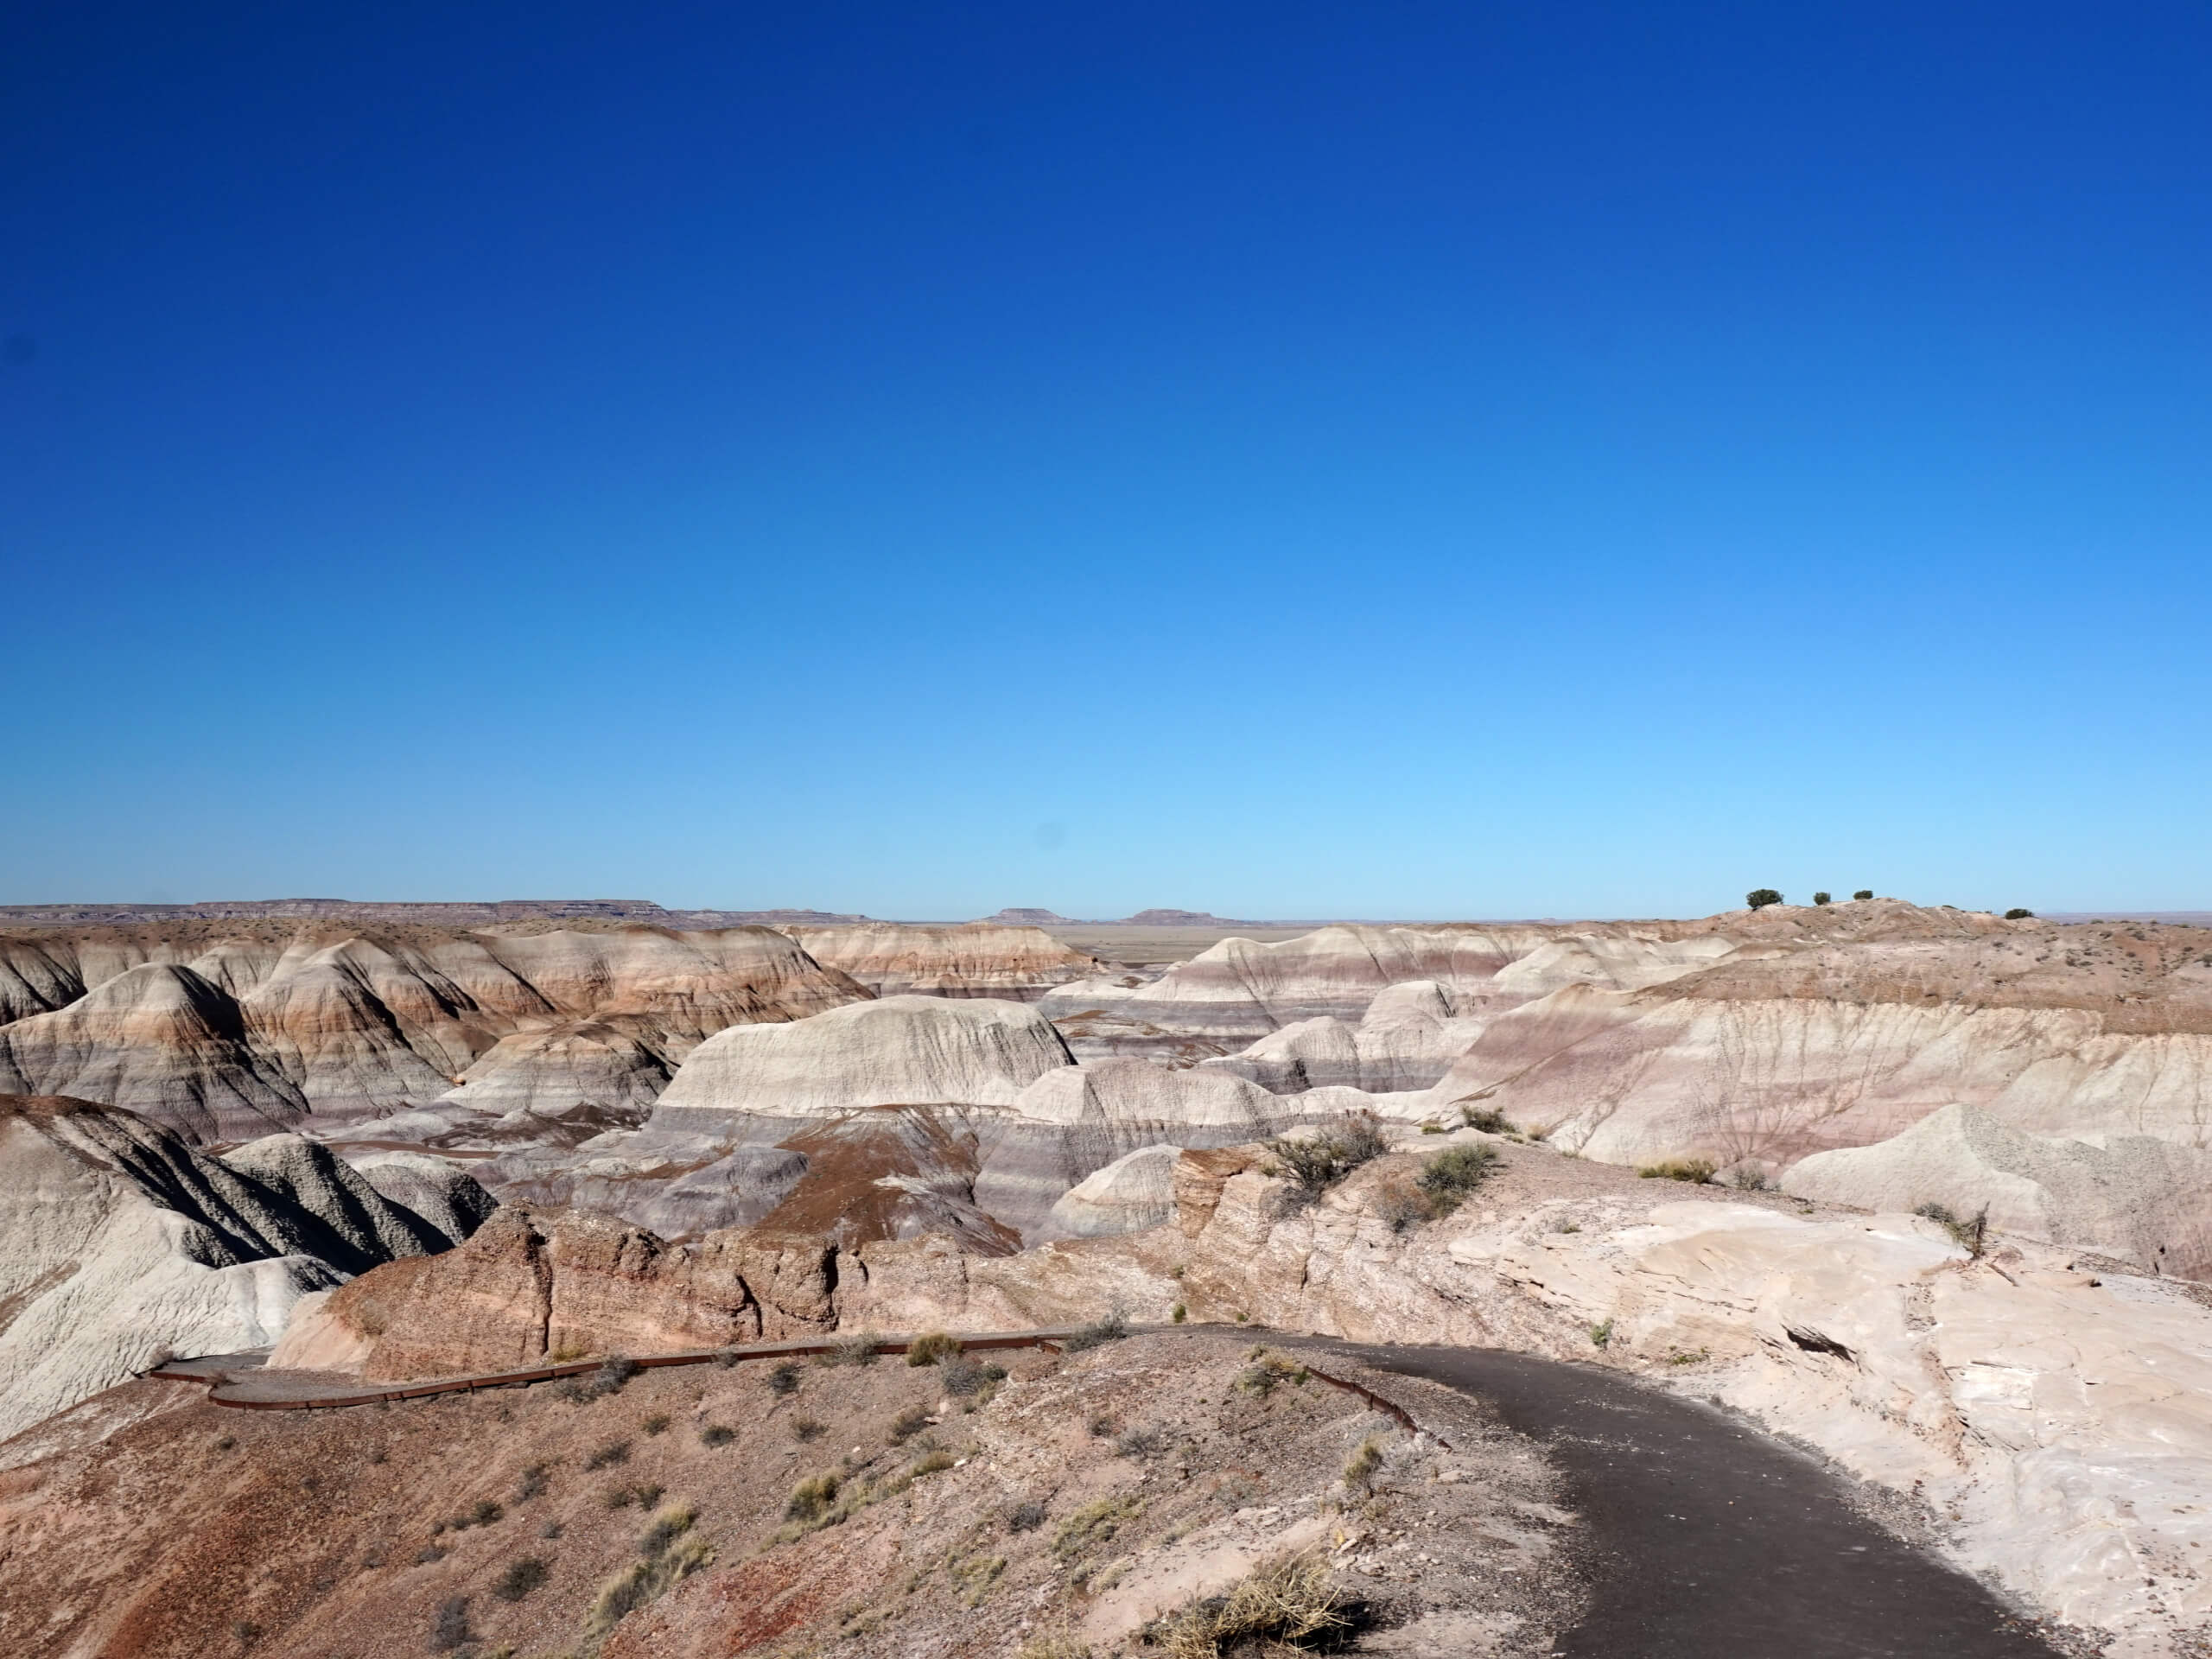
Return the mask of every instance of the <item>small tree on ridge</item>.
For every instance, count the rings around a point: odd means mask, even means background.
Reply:
[[[1771,888],[1753,889],[1746,894],[1747,904],[1753,910],[1783,902],[1782,893]]]

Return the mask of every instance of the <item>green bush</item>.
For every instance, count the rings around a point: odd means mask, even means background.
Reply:
[[[2031,910],[2023,907],[2015,907],[2004,912],[2004,918],[2009,920],[2033,918],[2034,913]]]
[[[956,1338],[940,1331],[918,1336],[907,1345],[906,1363],[911,1367],[921,1367],[937,1363],[941,1360],[957,1356],[961,1351],[961,1345]]]
[[[1065,1352],[1080,1352],[1124,1338],[1128,1335],[1125,1317],[1117,1311],[1082,1327],[1061,1344]]]
[[[1874,892],[1870,889],[1862,889],[1853,893],[1853,897],[1854,900],[1869,900],[1874,898]]]
[[[785,1513],[788,1520],[810,1521],[818,1518],[836,1499],[841,1485],[841,1478],[836,1471],[829,1471],[804,1479],[795,1485],[788,1497]]]
[[[1278,1162],[1276,1173],[1294,1179],[1310,1194],[1318,1195],[1361,1166],[1388,1151],[1388,1147],[1373,1117],[1364,1114],[1313,1137],[1277,1137],[1262,1143]]]
[[[1662,1179],[1696,1184],[1707,1181],[1715,1172],[1716,1166],[1711,1160],[1703,1159],[1669,1160],[1637,1168],[1637,1175],[1643,1179]]]
[[[1500,1109],[1483,1107],[1469,1103],[1461,1104],[1459,1109],[1464,1126],[1488,1133],[1499,1134],[1507,1132],[1512,1128]]]
[[[1827,906],[1832,902],[1832,894],[1824,891],[1818,891],[1814,893],[1812,902],[1816,906]]]
[[[1426,1160],[1416,1182],[1436,1216],[1449,1216],[1490,1173],[1501,1157],[1496,1147],[1488,1145],[1469,1145],[1449,1147]]]
[[[1750,891],[1746,895],[1746,901],[1750,908],[1755,911],[1766,906],[1783,903],[1782,893],[1770,888],[1760,888]]]

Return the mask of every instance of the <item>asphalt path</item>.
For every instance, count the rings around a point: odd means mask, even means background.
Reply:
[[[1381,1370],[1427,1378],[1492,1404],[1507,1426],[1541,1442],[1566,1473],[1587,1531],[1594,1600],[1586,1618],[1560,1638],[1554,1651],[1582,1659],[2051,1659],[2060,1651],[2025,1628],[1981,1585],[1891,1536],[1854,1510],[1841,1483],[1817,1462],[1716,1409],[1610,1371],[1485,1349],[1332,1344]]]

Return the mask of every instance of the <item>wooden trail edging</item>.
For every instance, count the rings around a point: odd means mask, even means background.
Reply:
[[[283,1411],[346,1408],[456,1393],[523,1386],[597,1372],[613,1356],[525,1370],[434,1380],[347,1394],[295,1398],[226,1397],[222,1390],[237,1385],[230,1376],[158,1367],[143,1374],[148,1380],[208,1382],[207,1400],[216,1406],[244,1410]],[[633,1357],[630,1362],[640,1370],[705,1363],[734,1363],[750,1360],[808,1357],[831,1351],[857,1339],[849,1335],[842,1338],[815,1338]],[[954,1337],[965,1352],[1036,1346],[1058,1354],[1068,1340],[1084,1332],[1080,1326],[1012,1332],[990,1332]],[[1427,1433],[1447,1451],[1451,1444],[1433,1429],[1425,1429],[1405,1408],[1357,1381],[1332,1374],[1308,1363],[1306,1369],[1315,1379],[1357,1395],[1410,1433]],[[866,1334],[877,1354],[905,1354],[919,1334]],[[1166,1326],[1129,1326],[1130,1336],[1176,1328]]]
[[[267,1411],[343,1408],[460,1392],[522,1386],[595,1373],[612,1356],[524,1370],[432,1380],[344,1394],[291,1398],[224,1395],[226,1388],[252,1386],[236,1382],[232,1376],[159,1367],[143,1374],[149,1380],[207,1382],[210,1402],[230,1408]],[[640,1370],[694,1364],[810,1357],[830,1351],[855,1340],[849,1336],[841,1338],[797,1340],[635,1357],[630,1362]],[[982,1351],[1029,1346],[1055,1346],[1080,1333],[1077,1326],[1019,1332],[988,1332],[957,1338],[965,1351]],[[868,1334],[877,1353],[906,1353],[916,1336]]]

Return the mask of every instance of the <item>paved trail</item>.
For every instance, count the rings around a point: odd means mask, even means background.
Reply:
[[[1608,1371],[1488,1350],[1331,1344],[1381,1370],[1428,1378],[1493,1403],[1509,1426],[1542,1442],[1567,1474],[1591,1533],[1595,1601],[1586,1619],[1560,1639],[1555,1652],[1580,1659],[2049,1659],[2059,1651],[2018,1624],[1981,1585],[1898,1541],[1853,1510],[1838,1482],[1811,1459],[1709,1408]]]

